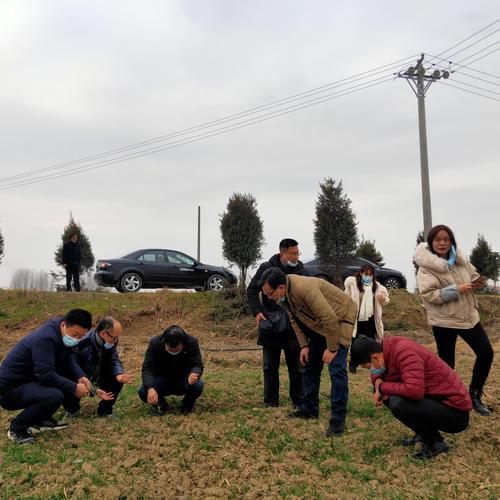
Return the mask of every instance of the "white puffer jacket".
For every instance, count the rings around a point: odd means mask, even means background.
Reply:
[[[382,319],[382,312],[383,306],[387,305],[390,301],[388,293],[386,288],[378,282],[376,280],[376,290],[374,294],[374,321],[377,335],[376,341],[381,342],[384,335],[384,327]],[[356,277],[352,276],[347,278],[344,283],[345,293],[351,297],[357,303],[357,310],[359,314],[360,302],[360,292],[357,286]],[[384,295],[385,299],[383,305],[378,302],[376,297],[380,294]],[[352,338],[356,337],[357,333],[357,321],[353,329]]]
[[[473,292],[458,293],[457,286],[476,280],[480,276],[461,250],[457,249],[456,265],[449,266],[447,260],[440,257],[429,250],[426,242],[417,246],[414,258],[415,263],[419,268],[417,275],[417,286],[427,313],[428,321],[430,325],[448,328],[471,329],[479,322],[479,314],[477,308],[477,302]]]

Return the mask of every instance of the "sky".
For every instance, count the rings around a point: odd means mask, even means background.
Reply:
[[[388,267],[402,271],[414,286],[412,259],[416,235],[423,227],[416,97],[403,79],[389,79],[398,69],[405,70],[419,53],[440,54],[462,64],[447,82],[460,88],[433,83],[426,96],[428,148],[433,222],[450,225],[464,251],[469,254],[481,232],[496,251],[500,251],[499,211],[500,51],[471,62],[498,47],[500,21],[451,50],[447,50],[500,18],[497,1],[423,0],[418,6],[404,2],[258,0],[166,1],[48,1],[4,0],[0,5],[0,228],[5,240],[5,254],[0,267],[0,287],[8,287],[15,269],[56,270],[53,255],[71,211],[89,237],[96,259],[115,258],[136,249],[152,247],[176,249],[197,257],[197,206],[201,206],[201,261],[216,265],[228,264],[223,257],[219,221],[230,196],[236,192],[254,194],[263,223],[266,243],[261,252],[266,260],[277,251],[279,241],[286,236],[299,240],[303,261],[314,257],[313,221],[320,182],[327,176],[342,182],[357,218],[359,235],[374,240]],[[191,142],[183,136],[185,144],[144,156],[44,181],[14,187],[3,178],[37,171],[194,127],[363,73],[378,68],[388,81],[253,125]],[[346,80],[345,91],[372,80]],[[72,163],[65,168],[97,165]]]

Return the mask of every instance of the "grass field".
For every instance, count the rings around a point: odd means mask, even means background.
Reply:
[[[446,436],[453,448],[450,453],[422,463],[411,458],[412,451],[398,445],[407,432],[384,408],[375,408],[371,401],[371,387],[365,369],[351,376],[347,434],[338,438],[326,438],[324,434],[328,421],[328,382],[326,369],[323,376],[320,419],[313,421],[292,421],[285,416],[291,409],[287,393],[286,367],[282,367],[282,407],[270,409],[263,408],[261,359],[258,351],[223,351],[224,347],[238,348],[253,345],[255,337],[251,318],[243,317],[219,294],[172,294],[168,293],[127,295],[109,294],[23,294],[19,292],[0,292],[0,355],[4,355],[17,340],[44,319],[76,305],[85,305],[96,315],[110,313],[123,320],[125,329],[120,345],[121,356],[128,371],[135,376],[134,384],[123,391],[116,406],[117,420],[104,420],[93,417],[96,400],[84,399],[82,416],[64,430],[39,437],[37,445],[19,448],[6,439],[6,431],[12,414],[2,410],[0,414],[0,498],[68,498],[360,498],[496,498],[500,495],[498,410],[490,419],[473,414],[470,429],[457,436]],[[173,323],[180,324],[200,339],[205,361],[205,390],[193,415],[183,416],[176,411],[180,401],[172,397],[173,411],[162,417],[153,416],[135,394],[140,381],[140,366],[148,337]],[[386,311],[387,322],[405,326],[390,332],[415,337],[421,342],[433,346],[427,329],[422,327],[420,306],[413,296],[398,291]],[[483,310],[495,351],[500,347],[496,298],[488,298]],[[488,403],[498,409],[500,373],[495,362],[486,390]],[[460,343],[457,354],[459,372],[468,383],[473,359],[468,349]]]

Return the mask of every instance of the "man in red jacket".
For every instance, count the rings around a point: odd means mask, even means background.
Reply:
[[[351,355],[355,365],[360,365],[371,370],[375,405],[386,404],[397,419],[415,432],[415,436],[409,439],[404,439],[402,445],[409,446],[421,442],[423,447],[413,456],[418,459],[427,459],[449,450],[449,446],[439,431],[458,433],[466,429],[469,422],[469,413],[472,408],[472,403],[467,389],[456,373],[434,353],[414,341],[401,337],[386,337],[381,344],[372,339],[362,336],[353,344]]]

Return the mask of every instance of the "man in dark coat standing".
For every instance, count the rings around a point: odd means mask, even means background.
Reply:
[[[299,259],[300,253],[297,240],[286,238],[279,243],[279,253],[270,258],[267,262],[262,263],[247,288],[247,299],[258,326],[259,333],[257,344],[262,346],[263,356],[264,390],[264,405],[270,407],[279,407],[279,370],[281,353],[283,349],[288,370],[290,385],[290,398],[295,407],[299,406],[303,396],[302,368],[299,361],[300,349],[295,333],[285,311],[277,304],[261,293],[259,282],[264,271],[272,267],[280,268],[285,274],[309,275],[303,264]],[[262,296],[262,301],[258,299]]]
[[[375,340],[362,336],[353,344],[351,355],[354,363],[370,369],[374,386],[374,401],[377,406],[384,403],[398,420],[415,432],[415,436],[403,440],[402,444],[407,447],[422,442],[422,448],[413,456],[418,459],[428,459],[438,454],[448,452],[449,446],[439,431],[458,434],[467,428],[472,403],[468,390],[457,374],[442,360],[434,353],[412,340],[402,337],[394,337],[384,338],[382,345]]]
[[[74,349],[76,361],[92,384],[92,390],[91,395],[96,395],[100,400],[97,410],[97,417],[110,417],[113,413],[113,407],[124,384],[130,384],[132,380],[131,376],[125,373],[116,348],[122,330],[121,323],[109,316],[101,319],[95,328],[89,332]],[[80,410],[80,398],[74,397],[66,398],[64,405],[66,412],[65,418],[73,418],[79,416]]]
[[[53,415],[68,397],[81,397],[89,395],[91,383],[75,361],[72,348],[76,346],[91,327],[91,314],[87,311],[79,309],[72,309],[63,317],[50,320],[35,331],[21,339],[7,355],[0,366],[0,406],[7,410],[24,410],[11,421],[8,436],[14,443],[23,445],[35,443],[34,433],[63,429],[67,426],[54,420]]]
[[[196,338],[187,334],[182,328],[176,325],[168,327],[162,334],[151,339],[145,357],[142,368],[143,384],[138,391],[139,397],[153,407],[160,414],[164,414],[169,408],[164,396],[173,395],[184,395],[180,412],[186,415],[192,412],[196,401],[203,391],[204,383],[201,379],[203,371],[203,364],[199,345]]]
[[[71,234],[69,241],[63,245],[62,254],[62,261],[66,271],[66,288],[68,292],[72,291],[71,282],[73,280],[75,291],[79,292],[81,288],[79,278],[81,258],[81,252],[78,234]]]

